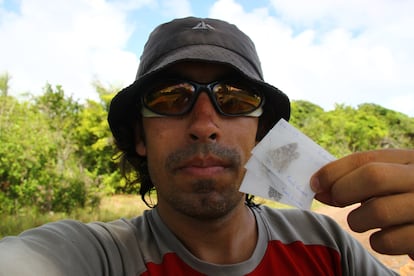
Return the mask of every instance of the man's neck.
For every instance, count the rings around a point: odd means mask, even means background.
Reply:
[[[203,220],[196,219],[177,212],[170,212],[159,206],[158,211],[163,221],[191,253],[198,258],[207,262],[218,264],[227,264],[238,263],[247,260],[252,254],[256,246],[257,240],[257,227],[255,217],[252,211],[242,202],[227,215],[217,219]]]

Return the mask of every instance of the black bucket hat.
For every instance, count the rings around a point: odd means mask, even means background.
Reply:
[[[151,33],[143,51],[135,81],[129,86],[120,91],[111,101],[108,118],[109,125],[116,141],[121,142],[124,138],[125,132],[131,133],[132,118],[137,118],[139,100],[145,89],[145,84],[165,68],[179,62],[188,61],[193,61],[224,64],[236,70],[244,78],[255,84],[265,95],[265,102],[259,124],[258,139],[260,139],[282,118],[289,121],[290,113],[290,103],[288,98],[283,92],[264,81],[260,62],[254,44],[249,37],[233,25],[221,20],[206,18],[187,17],[179,19],[160,25]]]

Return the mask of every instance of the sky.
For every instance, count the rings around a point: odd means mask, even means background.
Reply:
[[[11,77],[9,93],[17,97],[23,93],[41,94],[46,84],[61,85],[67,95],[81,101],[88,99],[98,100],[98,96],[92,84],[97,81],[108,87],[123,88],[134,81],[143,46],[153,28],[174,18],[189,16],[218,18],[235,24],[254,40],[262,64],[265,80],[283,91],[293,100],[307,100],[327,110],[333,109],[337,103],[355,107],[364,103],[373,103],[414,117],[414,5],[414,1],[407,0],[198,0],[14,0],[0,0],[0,74],[8,73]]]

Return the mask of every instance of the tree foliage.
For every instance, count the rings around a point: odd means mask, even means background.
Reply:
[[[89,175],[84,173],[84,168],[75,155],[78,146],[74,141],[75,133],[81,110],[81,106],[71,98],[65,97],[63,90],[58,85],[55,89],[46,84],[43,94],[32,101],[20,102],[13,98],[4,94],[1,96],[0,125],[0,199],[2,203],[0,207],[0,212],[12,213],[17,211],[23,206],[32,206],[43,212],[50,211],[59,211],[70,212],[78,207],[95,206],[99,203],[99,187]]]
[[[59,86],[53,87],[47,83],[41,96],[33,96],[28,100],[19,100],[8,93],[10,76],[6,74],[0,76],[0,213],[16,213],[23,207],[36,207],[40,212],[57,211],[70,212],[79,207],[96,207],[102,194],[121,192],[137,192],[125,189],[125,182],[121,179],[116,160],[117,155],[107,123],[107,114],[110,101],[118,89],[111,87],[107,88],[98,82],[94,84],[100,101],[89,100],[81,103],[65,95],[63,88]],[[355,108],[338,103],[333,110],[326,111],[317,105],[306,101],[292,101],[292,117],[290,122],[331,153],[338,157],[357,151],[381,148],[414,148],[414,119],[403,114],[374,104],[363,104]]]
[[[383,148],[414,148],[414,118],[411,118],[404,114],[373,104],[363,104],[355,108],[338,103],[332,111],[325,111],[318,106],[306,101],[294,101],[292,104],[292,116],[291,123],[300,129],[316,142],[336,156],[340,157],[353,152]]]
[[[95,82],[95,87],[100,99],[100,102],[89,100],[84,104],[84,108],[82,109],[76,130],[76,143],[78,147],[77,156],[84,166],[86,172],[96,180],[101,183],[106,192],[113,193],[117,191],[119,186],[123,183],[115,160],[116,152],[114,148],[111,134],[107,122],[107,115],[109,108],[110,101],[116,92],[117,88],[105,88],[101,83]]]

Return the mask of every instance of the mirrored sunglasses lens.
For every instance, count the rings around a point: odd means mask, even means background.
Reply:
[[[259,93],[256,92],[252,89],[234,85],[232,84],[218,83],[220,84],[215,85],[213,89],[214,94],[219,107],[225,114],[234,115],[240,115],[247,114],[261,106],[262,98]]]
[[[152,111],[160,114],[167,115],[178,115],[184,113],[189,107],[191,98],[194,94],[195,90],[191,84],[187,83],[177,83],[173,84],[167,84],[157,88],[151,90],[144,98],[144,102],[147,107]]]

